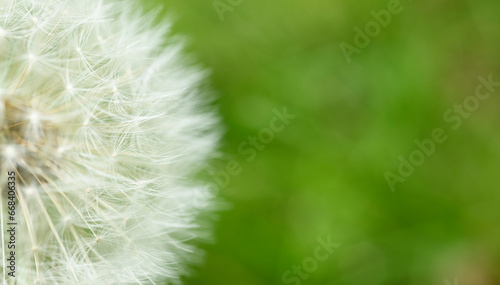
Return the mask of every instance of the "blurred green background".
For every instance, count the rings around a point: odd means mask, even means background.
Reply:
[[[205,264],[197,268],[185,284],[249,285],[272,284],[390,284],[481,285],[500,284],[500,193],[499,185],[500,131],[500,89],[486,100],[454,131],[442,117],[446,111],[475,93],[479,75],[500,81],[500,2],[492,0],[479,1],[465,0],[401,0],[402,13],[392,15],[391,22],[372,38],[370,44],[353,55],[349,64],[339,46],[343,41],[354,46],[355,27],[362,29],[374,18],[370,12],[385,9],[391,1],[288,0],[284,1],[247,0],[217,0],[218,13],[212,0],[144,0],[147,8],[163,5],[165,15],[175,15],[174,33],[187,36],[186,50],[212,72],[209,80],[219,97],[218,103],[226,130],[222,143],[223,158],[212,164],[215,169],[222,172],[230,160],[238,161],[242,170],[239,175],[232,175],[220,194],[232,206],[221,214],[215,226],[215,243],[203,246],[207,252]],[[414,140],[427,140],[434,128],[442,128],[448,137],[447,141],[436,146],[436,151],[392,192],[384,176],[386,170],[397,174],[400,156],[407,157],[416,147]],[[273,111],[285,108],[295,117],[283,131],[274,133],[274,139],[249,162],[237,147],[267,128],[275,115]],[[315,259],[318,237],[341,245],[324,261]],[[300,276],[292,271],[294,265],[310,268]]]

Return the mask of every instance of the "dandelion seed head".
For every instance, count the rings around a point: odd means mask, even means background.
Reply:
[[[18,199],[16,208],[17,234],[16,238],[17,276],[10,284],[83,284],[177,284],[198,252],[192,242],[204,234],[197,216],[213,207],[213,190],[203,183],[189,178],[204,167],[217,142],[217,118],[208,106],[210,101],[201,92],[204,73],[193,67],[181,52],[181,44],[169,36],[167,23],[155,26],[153,15],[142,12],[134,1],[102,0],[91,1],[61,0],[0,0],[0,170],[1,191],[7,184],[7,170],[15,170]],[[5,226],[8,219],[6,192],[0,194],[2,207],[0,222]],[[2,266],[0,275],[6,285],[7,271]],[[2,257],[5,262],[8,253],[6,248]]]

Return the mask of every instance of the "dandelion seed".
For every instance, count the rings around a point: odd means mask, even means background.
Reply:
[[[4,155],[7,160],[13,160],[17,155],[17,151],[15,146],[11,145],[6,145],[4,149]]]

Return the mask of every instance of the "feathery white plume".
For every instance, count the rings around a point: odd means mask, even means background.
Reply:
[[[200,82],[204,76],[202,72],[185,66],[177,40],[165,42],[168,27],[152,25],[154,15],[142,15],[133,2],[108,0],[90,1],[62,0],[0,0],[0,159],[2,252],[1,271],[3,284],[149,284],[178,283],[192,257],[194,249],[189,241],[197,237],[198,225],[196,217],[200,212],[211,207],[211,191],[206,185],[195,183],[189,178],[199,169],[213,150],[218,137],[214,129],[217,119],[211,111],[206,110],[207,101],[200,96]],[[17,195],[16,216],[16,278],[9,277],[6,261],[11,250],[7,248],[7,171],[16,170]]]

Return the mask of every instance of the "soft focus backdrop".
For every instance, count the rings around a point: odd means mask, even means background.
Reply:
[[[207,252],[205,264],[197,268],[185,284],[247,285],[274,284],[306,284],[483,285],[500,284],[500,186],[499,164],[500,154],[500,88],[466,115],[458,128],[443,119],[443,115],[470,96],[474,96],[479,75],[500,82],[500,2],[493,0],[401,0],[397,9],[393,1],[288,0],[284,1],[252,0],[145,0],[148,10],[162,4],[164,16],[175,15],[174,32],[188,37],[187,51],[212,72],[209,79],[216,94],[226,131],[222,141],[223,158],[213,162],[214,181],[223,185],[220,194],[231,206],[220,214],[215,229],[215,243],[203,246]],[[387,171],[397,174],[401,155],[406,160],[417,147],[414,141],[430,139],[435,128],[442,128],[447,138],[402,182],[396,182],[393,193],[384,176]],[[364,32],[366,24],[388,7],[398,10],[379,30],[371,26],[369,41],[358,37],[360,46],[355,46],[356,26]],[[286,127],[270,134],[266,128],[275,121],[276,113],[285,109],[295,116]],[[329,239],[340,245],[323,260],[318,260],[316,248]],[[343,41],[356,51],[347,59],[340,46]],[[266,142],[251,148],[251,139],[262,133]],[[233,172],[242,171],[236,175],[227,174],[227,166]],[[294,272],[294,265],[302,269]]]

